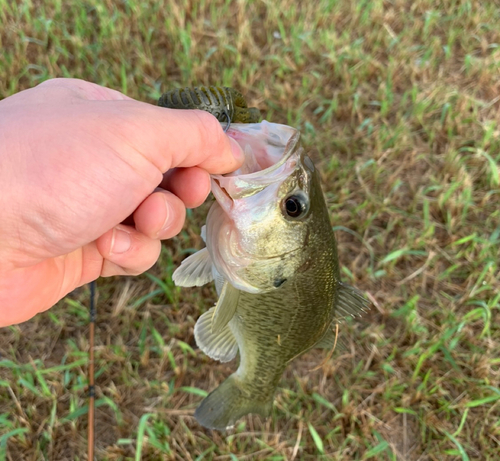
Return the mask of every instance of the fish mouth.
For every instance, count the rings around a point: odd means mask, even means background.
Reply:
[[[299,145],[300,132],[289,126],[264,121],[256,124],[232,124],[227,134],[238,142],[242,148],[245,156],[245,160],[242,166],[234,172],[223,175],[211,175],[211,181],[212,191],[217,201],[227,213],[231,210],[235,200],[251,196],[269,186],[281,182],[297,168],[298,160],[297,149]]]

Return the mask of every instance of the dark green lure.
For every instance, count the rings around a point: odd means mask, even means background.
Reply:
[[[197,109],[206,111],[212,114],[221,122],[227,121],[226,132],[229,127],[230,123],[257,123],[260,119],[260,111],[254,107],[248,107],[245,99],[241,93],[231,87],[205,86],[190,88],[180,88],[168,91],[161,96],[158,102],[158,106],[175,109]]]

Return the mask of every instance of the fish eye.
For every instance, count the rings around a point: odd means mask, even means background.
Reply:
[[[298,218],[302,216],[307,212],[308,208],[308,201],[306,197],[298,194],[294,194],[286,198],[284,202],[284,210],[289,217],[294,218]]]

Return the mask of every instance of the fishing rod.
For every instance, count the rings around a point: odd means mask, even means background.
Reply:
[[[95,439],[94,440],[95,426],[95,415],[94,413],[95,405],[94,358],[94,339],[95,331],[96,309],[96,281],[92,281],[90,284],[89,317],[89,358],[88,373],[89,377],[88,396],[89,400],[88,407],[88,446],[87,450],[88,454],[88,461],[93,461],[94,457]]]

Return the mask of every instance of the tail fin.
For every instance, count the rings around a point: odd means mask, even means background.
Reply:
[[[266,402],[253,400],[242,392],[237,382],[237,378],[232,375],[205,398],[195,412],[195,417],[200,424],[209,429],[224,430],[233,426],[236,421],[243,416],[250,413],[255,413],[267,418],[271,410],[273,401],[273,396]]]

